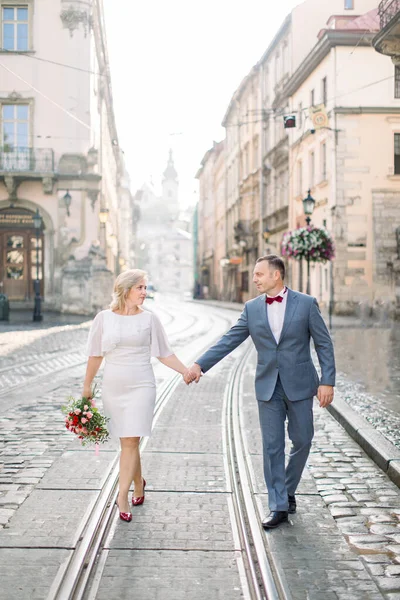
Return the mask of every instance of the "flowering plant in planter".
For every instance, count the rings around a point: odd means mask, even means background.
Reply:
[[[303,258],[308,259],[312,262],[324,262],[332,260],[335,255],[335,251],[334,242],[331,236],[325,228],[318,228],[311,225],[306,227],[302,227],[292,231],[289,231],[284,234],[281,247],[282,255],[299,261]]]

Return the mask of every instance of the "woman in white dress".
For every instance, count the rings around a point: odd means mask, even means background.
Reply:
[[[150,358],[157,357],[162,363],[183,375],[187,374],[188,370],[175,355],[169,345],[163,326],[156,315],[141,308],[146,296],[146,273],[138,268],[121,273],[115,281],[112,301],[108,310],[104,310],[97,314],[91,326],[87,348],[88,361],[83,390],[83,397],[91,397],[91,385],[104,357],[105,361],[102,389],[103,406],[105,415],[110,418],[108,425],[111,436],[119,438],[121,447],[118,504],[121,519],[128,522],[133,518],[129,508],[128,492],[133,480],[134,490],[131,505],[136,506],[144,502],[144,488],[146,483],[142,476],[139,448],[140,437],[151,435],[152,423],[156,397],[156,385]]]

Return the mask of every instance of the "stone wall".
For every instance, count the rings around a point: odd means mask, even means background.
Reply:
[[[396,237],[396,230],[400,225],[400,191],[387,190],[383,189],[379,190],[373,190],[372,194],[373,202],[373,222],[375,281],[375,304],[384,302],[392,304],[398,317],[400,317],[400,260],[398,244]]]
[[[61,285],[62,289],[61,312],[66,313],[92,315],[107,307],[110,302],[114,276],[112,272],[107,269],[104,257],[96,253],[90,253],[88,257],[78,261],[71,256],[67,264],[62,270],[62,278]]]

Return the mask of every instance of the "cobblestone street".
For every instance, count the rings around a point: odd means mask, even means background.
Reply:
[[[55,577],[78,543],[80,528],[116,459],[116,447],[108,443],[97,457],[92,449],[81,449],[64,428],[60,407],[71,392],[79,394],[85,366],[84,346],[90,322],[77,323],[56,325],[49,329],[0,330],[1,367],[0,388],[8,391],[0,395],[0,593],[0,600],[46,599]],[[247,598],[240,565],[241,548],[233,526],[222,433],[224,393],[233,367],[246,350],[246,343],[204,376],[198,385],[186,386],[180,383],[158,416],[153,434],[147,441],[143,453],[144,474],[148,482],[145,504],[135,510],[131,524],[121,523],[115,516],[100,558],[101,567],[91,597],[101,600],[132,598],[132,590],[146,600],[165,599]],[[400,600],[400,489],[331,415],[314,405],[316,431],[312,451],[298,493],[298,512],[276,531],[263,532],[289,598],[296,600]],[[149,306],[161,316],[178,356],[188,363],[235,321],[238,313],[231,309],[192,303],[174,304],[169,300]],[[261,519],[268,507],[262,464],[262,451],[254,389],[255,351],[246,363],[241,396],[241,424],[250,459],[252,483]],[[160,389],[171,376],[171,371],[156,363],[155,370]],[[343,402],[349,373],[341,373],[337,403]],[[392,443],[377,430],[376,447]],[[43,372],[38,370],[38,361],[44,365]],[[24,563],[24,578],[19,572]],[[363,419],[361,410],[355,418]]]

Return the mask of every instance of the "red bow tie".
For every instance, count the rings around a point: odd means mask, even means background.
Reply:
[[[268,297],[267,295],[266,300],[267,304],[271,304],[275,301],[279,303],[281,303],[283,300],[283,296],[279,296],[281,295],[274,297]]]

